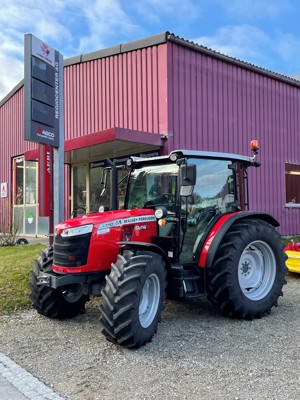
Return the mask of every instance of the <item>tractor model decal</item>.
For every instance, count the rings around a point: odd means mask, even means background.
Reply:
[[[119,219],[100,224],[98,228],[97,233],[100,234],[107,233],[110,228],[119,227],[124,225],[128,225],[137,223],[154,222],[156,221],[156,217],[153,215],[148,215],[144,216],[132,217],[127,218]]]

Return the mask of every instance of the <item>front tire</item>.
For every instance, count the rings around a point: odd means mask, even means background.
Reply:
[[[284,262],[286,258],[280,236],[270,224],[261,220],[250,220],[246,219],[235,222],[225,235],[216,254],[213,265],[208,271],[208,278],[207,287],[208,299],[227,315],[245,319],[261,318],[265,314],[270,313],[273,306],[277,306],[278,297],[283,295],[282,288],[285,283],[285,276],[287,269]]]
[[[80,285],[72,285],[64,286],[54,289],[44,284],[40,284],[38,278],[41,272],[52,272],[53,256],[53,247],[48,247],[45,252],[41,250],[39,257],[35,262],[35,269],[31,273],[31,281],[29,284],[30,292],[29,296],[32,302],[32,306],[36,309],[38,313],[50,318],[71,318],[76,316],[84,310],[86,301],[90,298],[82,293],[82,289]]]
[[[165,297],[166,277],[165,264],[160,255],[148,251],[140,251],[126,259],[123,255],[119,255],[116,263],[112,265],[111,273],[106,278],[107,283],[102,293],[102,304],[100,305],[102,332],[107,339],[112,342],[128,348],[138,348],[150,341],[157,330],[157,326],[160,321]]]

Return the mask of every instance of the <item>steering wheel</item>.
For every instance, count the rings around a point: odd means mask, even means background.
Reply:
[[[86,208],[81,206],[78,207],[74,209],[73,210],[71,214],[71,218],[76,218],[74,217],[85,215],[86,213]]]
[[[163,202],[163,200],[166,200],[169,204],[174,203],[175,205],[175,195],[173,194],[167,193],[163,193],[161,197]]]

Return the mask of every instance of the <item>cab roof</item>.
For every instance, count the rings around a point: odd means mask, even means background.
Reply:
[[[145,163],[159,161],[165,161],[170,160],[172,154],[178,155],[178,158],[208,158],[229,160],[236,161],[240,161],[248,166],[252,165],[257,167],[259,163],[256,160],[255,162],[253,157],[241,155],[230,153],[203,151],[188,150],[178,149],[179,150],[174,150],[169,153],[169,155],[154,157],[145,158],[141,157],[131,157],[134,163]]]

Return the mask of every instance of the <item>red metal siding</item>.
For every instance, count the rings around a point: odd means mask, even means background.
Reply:
[[[154,46],[70,66],[65,69],[65,140],[114,127],[124,128],[155,133],[167,133],[167,91],[166,87],[167,77],[166,43],[161,45]]]
[[[270,212],[281,222],[281,233],[300,233],[300,210],[286,208],[284,162],[300,164],[300,92],[299,88],[209,56],[185,47],[168,42],[169,114],[170,149],[181,148],[250,154],[249,143],[251,139],[259,139],[261,150],[258,158],[262,164],[261,168],[249,171],[251,187],[250,202],[251,208]]]
[[[0,233],[2,228],[2,223],[7,217],[10,207],[12,195],[12,157],[22,155],[25,151],[33,149],[36,147],[34,144],[24,141],[24,113],[23,86],[0,108],[0,182],[8,182],[8,199],[2,198],[0,200]]]
[[[0,161],[0,182],[8,182],[8,190],[11,195],[11,170],[12,166],[11,159],[12,157],[24,154],[25,151],[35,149],[36,145],[30,142],[24,140],[24,112],[23,87],[20,88],[0,109],[0,150],[1,154]]]

